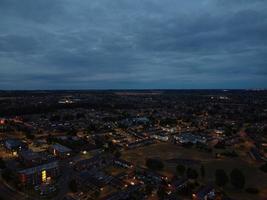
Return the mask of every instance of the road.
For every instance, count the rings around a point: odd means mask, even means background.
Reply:
[[[2,182],[2,179],[0,182],[0,199],[7,200],[26,200],[30,199],[24,196],[18,192],[12,189]]]

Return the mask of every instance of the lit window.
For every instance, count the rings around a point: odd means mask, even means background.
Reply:
[[[42,182],[46,182],[46,170],[43,170],[42,173]]]

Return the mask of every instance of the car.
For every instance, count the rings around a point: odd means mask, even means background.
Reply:
[[[35,192],[36,191],[40,190],[40,186],[38,185],[37,184],[34,188]]]

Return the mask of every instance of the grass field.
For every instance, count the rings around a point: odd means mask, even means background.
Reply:
[[[214,175],[216,169],[223,169],[229,174],[233,168],[238,168],[243,171],[246,177],[246,183],[245,187],[258,187],[262,192],[258,195],[250,195],[244,191],[237,191],[228,184],[224,190],[232,197],[239,200],[257,200],[267,196],[267,174],[261,172],[258,168],[259,165],[252,162],[246,157],[244,156],[236,158],[223,158],[219,159],[215,158],[214,153],[210,153],[202,152],[196,149],[192,148],[187,149],[176,145],[164,143],[161,143],[153,145],[131,150],[124,152],[122,155],[123,158],[137,165],[145,166],[145,162],[146,158],[159,158],[164,161],[172,158],[193,159],[200,160],[202,164],[205,168],[206,174],[204,180],[200,180],[207,183],[214,182]],[[171,173],[175,173],[176,163],[169,163],[165,162],[165,167],[164,172]],[[200,166],[194,167],[199,171]]]

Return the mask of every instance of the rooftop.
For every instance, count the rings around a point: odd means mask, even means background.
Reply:
[[[51,147],[57,151],[64,153],[64,152],[68,152],[73,151],[71,149],[67,147],[57,143],[51,146]]]

